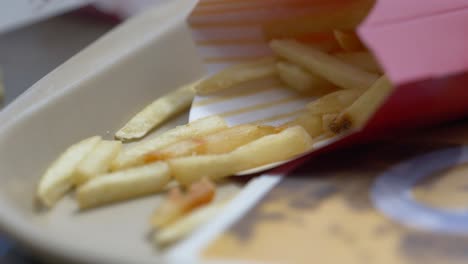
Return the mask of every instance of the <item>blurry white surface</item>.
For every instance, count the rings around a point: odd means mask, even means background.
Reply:
[[[13,30],[21,26],[36,22],[42,19],[71,10],[84,5],[91,1],[89,0],[2,0],[0,3],[0,34]]]

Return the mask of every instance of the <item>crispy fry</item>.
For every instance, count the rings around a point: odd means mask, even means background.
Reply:
[[[382,76],[372,87],[363,94],[351,105],[342,112],[329,126],[331,131],[338,134],[354,128],[354,129],[362,127],[375,112],[384,102],[387,97],[389,96],[393,89],[392,85],[386,76]]]
[[[155,152],[148,154],[145,158],[145,162],[153,162],[157,160],[162,160],[193,155],[195,154],[199,155],[204,154],[218,154],[230,152],[240,146],[241,146],[268,134],[272,134],[276,132],[276,128],[269,126],[264,126],[245,124],[228,128],[202,137],[189,139],[175,143]]]
[[[155,243],[159,246],[165,246],[185,237],[191,233],[197,228],[206,223],[211,219],[217,215],[222,209],[226,203],[218,203],[214,204],[208,205],[196,210],[188,215],[155,233],[154,238]]]
[[[206,79],[202,80],[199,84],[195,86],[196,93],[202,95],[211,93],[230,88],[236,85],[257,79],[273,76],[277,75],[275,64],[275,59],[271,58],[267,58],[247,63],[240,64],[233,66],[221,71]]]
[[[288,128],[277,134],[265,136],[241,147],[227,154],[196,156],[179,158],[168,160],[170,166],[174,177],[179,183],[186,185],[196,181],[203,177],[207,177],[211,179],[218,179],[229,176],[241,171],[276,162],[286,160],[302,153],[310,149],[312,140],[306,131],[299,126]]]
[[[168,184],[171,179],[169,167],[166,163],[159,162],[148,165],[108,174],[93,179],[78,188],[76,196],[81,209],[85,209],[111,203],[125,200],[142,196],[159,192]]]
[[[202,136],[219,131],[227,127],[226,122],[220,116],[211,116],[209,117],[200,119],[185,125],[177,127],[164,133],[157,137],[139,142],[133,146],[123,150],[114,162],[111,167],[114,170],[122,169],[143,164],[145,163],[145,159],[147,154],[157,151],[176,142],[189,138]]]
[[[341,90],[324,96],[308,104],[307,107],[310,113],[313,114],[319,115],[333,113],[337,113],[343,110],[347,107],[351,105],[363,92],[362,90],[346,89],[348,90]]]
[[[71,146],[58,158],[50,166],[44,174],[41,179],[38,186],[37,195],[42,204],[48,207],[52,207],[65,193],[71,189],[76,179],[75,169],[78,164],[87,154],[91,152],[94,147],[101,139],[98,135],[79,142]]]
[[[306,112],[306,113],[300,115],[293,120],[281,126],[282,127],[290,127],[299,126],[303,127],[312,138],[319,136],[322,132],[323,131],[322,126],[322,120],[320,116],[319,115],[311,114],[310,112]]]
[[[334,35],[337,41],[340,45],[343,50],[348,51],[356,51],[361,50],[365,48],[363,44],[358,37],[355,32],[351,31],[338,30],[334,30]]]
[[[320,77],[315,74],[306,71],[301,67],[292,63],[286,62],[278,62],[276,65],[278,73],[280,78],[287,86],[300,93],[309,95],[314,96],[320,96],[331,92],[336,90],[336,87],[334,85]]]
[[[99,175],[107,172],[109,168],[111,163],[117,156],[120,152],[122,145],[121,141],[111,141],[103,140],[98,142],[89,154],[77,165],[76,172],[76,183],[81,184]]]
[[[340,60],[333,56],[320,51],[312,46],[305,45],[293,40],[274,40],[269,44],[275,53],[284,58],[295,63],[320,76],[339,87],[349,89],[357,89],[364,90],[369,88],[379,77],[379,76],[357,68]]]
[[[370,52],[362,51],[364,52],[343,52],[334,54],[336,57],[345,62],[353,65],[369,72],[377,74],[381,74],[384,72],[383,71],[378,63],[374,57]]]
[[[138,113],[122,128],[115,134],[115,138],[123,140],[131,140],[144,137],[147,133],[161,124],[170,118],[190,107],[195,94],[193,86],[194,87],[199,81],[183,86],[157,99]]]
[[[292,17],[284,19],[279,19],[271,22],[264,26],[265,35],[270,39],[277,38],[293,38],[307,34],[321,32],[328,32],[335,29],[342,30],[348,30],[356,28],[359,24],[367,15],[374,4],[375,0],[358,0],[356,1],[341,1],[344,2],[340,6],[327,11],[321,10],[307,16]]]
[[[153,214],[151,221],[153,227],[158,228],[162,228],[172,223],[184,215],[195,209],[212,201],[215,195],[216,190],[214,184],[205,178],[190,185],[186,194],[183,194],[180,188],[171,189],[167,198],[164,202]]]

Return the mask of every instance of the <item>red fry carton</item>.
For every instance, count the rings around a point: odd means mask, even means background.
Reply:
[[[361,130],[327,144],[333,148],[345,144],[387,136],[413,128],[418,128],[465,116],[468,112],[468,93],[464,87],[468,62],[465,52],[465,26],[468,19],[465,1],[430,1],[423,4],[412,1],[375,1],[359,0],[355,1],[339,0],[328,1],[276,0],[238,1],[226,0],[212,1],[199,1],[188,20],[193,32],[194,39],[203,57],[208,72],[213,73],[233,64],[273,55],[267,44],[273,35],[277,38],[293,37],[303,41],[326,44],[334,35],[327,32],[312,32],[324,21],[335,20],[339,29],[347,30],[356,24],[359,37],[376,58],[395,87],[394,91]],[[226,118],[228,123],[235,124],[252,122],[277,125],[291,119],[303,110],[305,104],[313,100],[285,90],[281,83],[264,81],[239,87],[231,91],[223,92],[207,97],[198,96],[191,111],[191,120],[217,113]],[[351,15],[342,15],[352,9]],[[368,13],[367,19],[359,20]]]

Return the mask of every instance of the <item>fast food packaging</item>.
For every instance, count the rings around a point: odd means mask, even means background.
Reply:
[[[468,64],[465,50],[463,29],[467,18],[466,2],[460,1],[429,1],[423,5],[406,1],[378,1],[372,6],[373,1],[352,1],[342,0],[325,1],[315,0],[235,1],[200,1],[188,19],[195,43],[205,63],[209,75],[229,65],[258,58],[273,55],[267,44],[273,35],[282,38],[294,37],[317,43],[325,41],[332,35],[321,32],[307,32],[301,37],[302,23],[307,18],[311,21],[320,20],[327,15],[340,20],[340,14],[351,8],[361,7],[361,10],[369,10],[369,14],[358,27],[358,35],[367,47],[374,55],[395,87],[392,94],[360,131],[333,143],[332,147],[404,132],[409,129],[432,125],[448,120],[460,118],[468,114],[468,104],[464,103],[468,95],[464,86]],[[225,94],[215,95],[208,98],[198,97],[191,111],[191,119],[213,114],[220,114],[226,117],[230,123],[259,122],[278,124],[285,121],[312,99],[286,92],[280,87],[265,88],[268,83],[260,83]],[[290,28],[296,24],[296,32],[281,32],[285,28]]]
[[[468,260],[468,241],[466,221],[466,212],[457,211],[456,200],[463,196],[461,189],[453,193],[449,188],[463,188],[458,163],[463,163],[466,155],[462,146],[465,141],[462,125],[451,126],[450,131],[442,129],[418,132],[420,136],[415,136],[411,131],[462,118],[468,114],[468,92],[465,87],[468,65],[465,28],[468,21],[468,4],[464,1],[425,1],[424,3],[404,0],[376,1],[375,5],[368,5],[372,1],[270,0],[243,1],[239,0],[201,0],[188,18],[194,41],[203,59],[208,74],[212,74],[230,65],[272,55],[268,45],[272,35],[281,38],[295,38],[306,42],[323,43],[334,36],[319,31],[302,33],[304,20],[322,19],[327,16],[342,20],[342,11],[360,6],[369,13],[356,29],[360,39],[374,55],[395,87],[393,92],[365,125],[358,131],[327,143],[302,158],[278,168],[250,183],[240,196],[226,211],[226,215],[188,241],[173,250],[174,254],[191,252],[204,259],[225,259],[264,263],[461,263]],[[292,118],[313,98],[306,98],[287,91],[277,84],[262,80],[208,96],[197,96],[190,112],[191,119],[217,114],[224,116],[230,124],[253,122],[278,125]],[[413,185],[436,172],[450,176],[412,192]],[[324,154],[331,149],[375,141],[384,140],[373,145]],[[386,140],[396,135],[400,140]],[[298,170],[293,169],[300,164],[304,165]],[[252,205],[246,210],[244,203]],[[285,27],[294,30],[284,32]]]

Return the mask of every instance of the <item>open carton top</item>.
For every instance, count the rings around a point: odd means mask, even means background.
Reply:
[[[431,1],[422,5],[414,2],[402,1],[380,1],[376,2],[366,19],[361,23],[357,30],[361,39],[378,60],[387,75],[395,87],[394,92],[367,123],[360,130],[324,143],[311,152],[315,153],[323,147],[332,148],[392,135],[407,129],[422,127],[465,116],[468,112],[468,106],[465,102],[466,92],[464,84],[468,77],[465,73],[468,68],[468,56],[465,49],[466,37],[463,33],[468,17],[468,4],[464,1]],[[284,20],[293,20],[298,17],[333,11],[359,1],[302,1],[286,0],[264,1],[222,1],[200,1],[188,20],[196,44],[204,61],[209,74],[243,61],[272,55],[263,26],[273,21]],[[252,122],[264,124],[278,125],[292,119],[312,98],[305,98],[285,89],[280,84],[262,81],[251,83],[212,95],[196,97],[190,116],[191,120],[215,114],[225,117],[230,125]],[[316,37],[316,41],[322,41],[326,37]],[[361,1],[364,5],[370,1]]]

